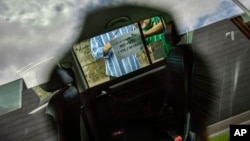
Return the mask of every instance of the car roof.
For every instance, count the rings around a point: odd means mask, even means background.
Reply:
[[[103,7],[92,11],[88,13],[85,19],[83,30],[82,34],[79,36],[81,41],[82,40],[87,39],[94,36],[111,31],[117,28],[131,24],[133,24],[141,20],[142,20],[155,16],[164,16],[164,20],[165,22],[169,22],[173,21],[172,17],[169,13],[162,11],[153,8],[126,4],[127,5],[122,5],[110,7]],[[116,11],[115,13],[113,12]]]

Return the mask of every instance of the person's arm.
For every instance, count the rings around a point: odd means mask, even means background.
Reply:
[[[155,35],[163,32],[164,29],[163,26],[162,22],[161,22],[157,24],[150,29],[148,31],[144,32],[144,37],[147,38],[147,37]]]
[[[104,45],[103,51],[104,55],[107,55],[110,50],[112,47],[109,41],[108,43]]]
[[[90,43],[92,56],[96,59],[99,59],[103,57],[108,54],[109,50],[110,52],[111,47],[110,43],[107,43],[105,46],[102,42],[100,36],[96,36],[98,37],[94,37],[90,39]]]

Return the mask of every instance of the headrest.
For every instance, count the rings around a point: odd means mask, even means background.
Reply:
[[[62,68],[57,66],[53,71],[51,74],[49,82],[47,82],[43,84],[40,85],[40,87],[44,90],[48,92],[51,92],[62,89],[63,88],[69,84],[73,81],[73,79],[66,70]]]

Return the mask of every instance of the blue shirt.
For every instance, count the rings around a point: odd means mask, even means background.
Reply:
[[[90,41],[92,55],[96,60],[102,58],[104,58],[105,63],[106,75],[116,77],[118,77],[136,70],[140,68],[140,64],[138,58],[135,56],[137,55],[131,55],[125,58],[118,60],[116,58],[111,47],[111,49],[104,57],[104,45],[108,43],[110,40],[120,36],[134,30],[134,26],[130,25],[129,26],[123,27],[104,34],[91,38]]]

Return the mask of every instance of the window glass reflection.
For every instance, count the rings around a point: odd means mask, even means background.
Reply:
[[[163,32],[163,24],[160,17],[152,17],[127,26],[123,27],[117,29],[83,41],[80,43],[75,45],[73,48],[79,62],[89,85],[91,87],[110,80],[127,74],[149,65],[150,65],[149,60],[151,59],[153,63],[154,63],[165,58],[169,51],[170,46],[166,43],[165,38]],[[144,42],[145,44],[148,47],[144,47]],[[139,32],[141,28],[142,33]]]
[[[160,17],[156,16],[157,17],[154,17],[143,20],[140,22],[142,27],[144,36],[146,41],[147,47],[150,53],[152,53],[151,58],[152,56],[154,61],[155,61],[166,57],[168,54],[171,46],[166,42],[164,32],[163,32],[164,30],[162,21]]]
[[[143,45],[139,30],[135,29],[135,25],[129,25],[103,34],[92,38],[90,40],[90,45],[92,56],[97,60],[101,58],[105,59],[104,60],[105,68],[105,74],[111,79],[113,79],[121,76],[136,70],[140,68],[140,63],[136,55],[136,53],[143,49]]]

